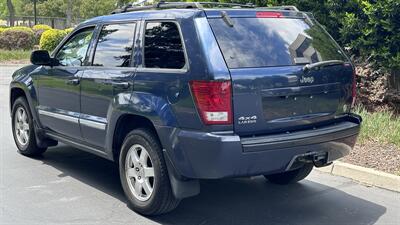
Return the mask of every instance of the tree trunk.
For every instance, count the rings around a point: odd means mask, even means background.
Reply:
[[[67,17],[66,21],[66,25],[67,27],[71,27],[72,17],[72,0],[67,0],[67,6],[66,15]]]
[[[395,91],[400,92],[400,69],[393,69],[391,72],[390,76],[389,77],[389,88],[393,90],[397,90]]]
[[[10,26],[14,26],[15,16],[15,10],[13,4],[11,0],[7,0],[7,5],[9,13],[9,21],[10,25],[9,23]]]

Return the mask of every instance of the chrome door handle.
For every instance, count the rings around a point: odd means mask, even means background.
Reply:
[[[112,86],[114,87],[126,89],[129,88],[130,85],[129,82],[111,82]]]
[[[66,84],[71,85],[77,85],[81,82],[80,81],[78,78],[74,78],[74,79],[67,80],[66,83]]]

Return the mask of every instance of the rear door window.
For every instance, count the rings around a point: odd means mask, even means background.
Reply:
[[[135,28],[135,23],[128,23],[124,24],[116,24],[104,25],[99,35],[96,48],[93,62],[93,66],[116,67],[126,67],[130,66],[132,56],[133,44]]]
[[[185,59],[182,41],[178,27],[175,22],[147,22],[145,30],[144,51],[144,67],[149,68],[179,69],[182,69],[185,65]]]
[[[319,25],[307,23],[304,19],[294,18],[231,18],[234,26],[230,26],[221,18],[208,19],[229,68],[263,67],[276,66],[284,66],[311,63],[329,60],[347,60],[337,45],[331,38]]]

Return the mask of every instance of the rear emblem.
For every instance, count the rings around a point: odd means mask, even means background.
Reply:
[[[302,85],[303,84],[309,83],[310,84],[314,82],[314,77],[306,77],[302,76],[299,81]]]
[[[238,118],[238,123],[239,125],[244,124],[252,124],[257,122],[257,116],[255,115],[253,116],[242,116]]]

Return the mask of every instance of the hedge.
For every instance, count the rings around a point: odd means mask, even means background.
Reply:
[[[22,29],[6,29],[0,33],[0,47],[1,49],[12,50],[28,50],[33,48],[35,42],[35,38],[33,32]]]
[[[22,26],[13,26],[15,27],[11,27],[5,28],[4,32],[5,31],[11,30],[16,31],[22,31],[30,33],[33,35],[34,33],[32,29],[28,27]]]
[[[330,0],[326,1],[316,0],[268,0],[266,4],[281,5],[296,5],[300,10],[312,12],[316,18],[340,44],[348,49],[350,54],[364,59],[371,63],[376,67],[385,69],[388,71],[395,69],[400,69],[400,0]]]
[[[35,25],[31,28],[34,30],[42,30],[46,31],[44,30],[49,30],[53,28],[47,25],[39,24],[36,25]]]
[[[32,27],[32,28],[34,32],[35,38],[35,44],[39,44],[41,36],[46,30],[48,30],[53,29],[50,26],[41,24],[38,24]]]
[[[70,29],[62,30],[55,29],[51,29],[43,32],[43,33],[41,36],[39,46],[40,44],[40,49],[46,50],[50,52],[54,50],[57,46],[63,39],[67,34],[71,32]]]

